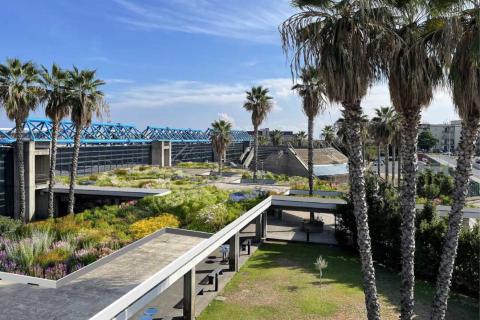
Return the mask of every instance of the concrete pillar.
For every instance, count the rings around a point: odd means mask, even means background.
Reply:
[[[35,213],[35,142],[31,141],[24,141],[24,158],[25,180],[25,197],[26,201],[25,214],[25,222],[29,222],[33,217]],[[20,196],[19,191],[18,168],[14,164],[14,215],[17,219],[20,206],[19,205],[19,200]],[[14,162],[16,165],[17,162],[16,150],[14,150]]]
[[[183,302],[183,316],[185,320],[195,320],[195,299],[196,295],[195,266],[190,271],[185,274],[183,278],[184,295]]]
[[[153,141],[151,147],[151,164],[154,165],[164,167],[170,167],[171,165],[171,142],[167,141]]]
[[[267,212],[264,212],[262,215],[262,226],[261,231],[262,229],[261,235],[261,239],[264,240],[267,238]]]
[[[262,222],[261,215],[259,215],[255,220],[255,239],[258,243],[261,240],[262,234],[261,235],[262,229]]]
[[[236,233],[231,239],[230,237],[229,246],[229,267],[230,271],[238,272],[239,270],[239,262],[240,244],[239,233]]]

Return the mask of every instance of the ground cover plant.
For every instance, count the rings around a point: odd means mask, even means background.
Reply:
[[[226,286],[219,296],[224,298],[215,300],[200,315],[199,320],[238,320],[242,319],[256,320],[265,319],[289,320],[332,319],[353,320],[366,318],[359,259],[351,251],[335,247],[305,244],[285,243],[264,243],[260,247]],[[381,305],[381,319],[398,319],[400,296],[398,290],[400,278],[397,274],[377,265],[376,270],[378,291]],[[446,319],[459,320],[476,319],[478,315],[478,304],[475,299],[453,296],[450,301]],[[417,302],[415,306],[415,311],[419,319],[427,319],[435,287],[426,282],[418,281],[416,287]],[[328,262],[328,268],[324,270],[321,283],[314,263],[319,254]]]
[[[116,205],[112,205],[96,208],[77,214],[23,225],[9,218],[0,217],[0,271],[8,272],[52,279],[58,279],[91,263],[134,241],[165,227],[180,227],[198,231],[215,232],[222,228],[259,202],[264,195],[248,194],[242,201],[235,201],[229,197],[229,192],[211,186],[195,187],[197,188],[176,189],[164,197],[147,197],[139,201],[132,201]]]

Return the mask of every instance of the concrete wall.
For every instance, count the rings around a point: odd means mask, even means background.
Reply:
[[[157,142],[152,142],[151,155],[151,164],[163,167],[170,167],[171,165],[171,158],[172,152],[171,143],[166,141],[155,141]]]
[[[299,176],[308,177],[308,169],[306,165],[299,159],[291,149],[287,148],[282,150],[277,151],[269,155],[263,162],[263,169],[274,173],[281,174],[285,174],[291,176]],[[259,169],[261,169],[261,164],[258,165]]]

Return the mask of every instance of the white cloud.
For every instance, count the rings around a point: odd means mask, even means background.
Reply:
[[[224,112],[220,112],[219,114],[218,112],[219,119],[222,120],[229,122],[233,125],[231,126],[235,126],[235,119],[228,114]]]
[[[307,120],[301,109],[301,102],[298,96],[291,90],[292,82],[290,78],[270,78],[238,83],[215,83],[196,81],[166,81],[155,84],[123,86],[124,90],[117,90],[109,94],[108,99],[113,113],[141,115],[147,114],[145,122],[160,123],[167,122],[179,126],[184,126],[186,122],[191,127],[206,127],[216,118],[220,117],[230,121],[234,121],[236,128],[251,129],[251,121],[250,116],[242,107],[245,97],[245,91],[250,89],[254,85],[262,85],[268,88],[274,99],[274,110],[268,116],[262,127],[278,128],[284,130],[306,130]],[[423,112],[422,122],[439,123],[457,119],[448,93],[444,91],[438,91],[430,107]],[[372,88],[367,96],[362,102],[364,111],[369,117],[373,116],[376,107],[391,105],[387,86],[383,84]],[[328,105],[325,111],[315,119],[315,136],[326,125],[334,123],[340,115],[340,105]],[[155,115],[157,111],[164,117],[151,118],[150,114]]]
[[[111,104],[118,108],[128,108],[132,107],[147,108],[152,108],[169,107],[177,105],[185,105],[228,106],[226,105],[238,106],[243,104],[245,97],[245,91],[249,89],[252,85],[262,85],[268,88],[275,101],[275,111],[282,111],[282,99],[295,96],[291,90],[291,80],[286,78],[280,78],[276,79],[265,79],[248,83],[228,84],[223,84],[194,81],[165,81],[161,83],[141,86],[134,86],[115,94],[110,94]]]
[[[135,2],[130,0],[113,0],[124,10],[121,14],[113,18],[118,21],[140,29],[149,30],[162,29],[189,33],[211,35],[215,36],[261,42],[279,43],[278,25],[291,15],[292,11],[288,1],[269,0],[243,1],[203,0],[193,0],[161,1],[154,3]]]
[[[131,84],[135,82],[135,81],[130,79],[116,78],[112,78],[110,79],[105,79],[105,82],[108,84]]]

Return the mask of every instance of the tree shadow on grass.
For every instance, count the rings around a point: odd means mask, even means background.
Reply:
[[[329,267],[325,270],[321,285],[340,284],[349,288],[354,288],[363,293],[361,269],[359,258],[352,252],[339,247],[326,245],[311,244],[266,242],[262,245],[253,258],[246,263],[249,269],[267,269],[283,267],[292,270],[297,270],[309,274],[317,274],[313,263],[319,255],[326,259]],[[400,279],[399,275],[376,264],[377,289],[380,295],[399,311],[400,295],[399,291],[400,285]],[[447,314],[447,319],[475,319],[478,312],[478,303],[473,299],[466,297],[452,296],[449,301],[449,308]],[[416,303],[415,312],[421,319],[428,318],[431,303],[434,291],[434,287],[430,284],[423,281],[416,281]],[[315,285],[312,281],[311,285]]]

